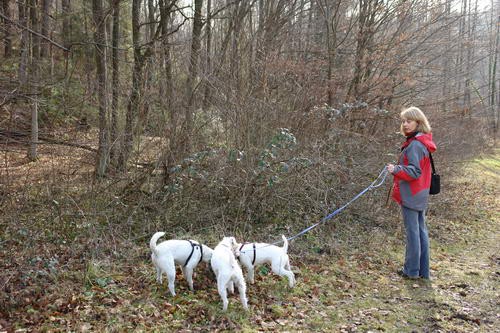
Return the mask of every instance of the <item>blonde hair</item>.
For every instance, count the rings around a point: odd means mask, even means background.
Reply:
[[[412,106],[403,110],[400,114],[400,118],[408,120],[413,120],[417,122],[417,131],[424,133],[430,133],[431,131],[431,127],[424,113],[417,107]],[[400,132],[404,135],[403,124],[401,124]]]

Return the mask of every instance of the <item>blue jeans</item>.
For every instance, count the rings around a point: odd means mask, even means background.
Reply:
[[[428,231],[425,222],[425,212],[413,210],[406,207],[402,206],[402,212],[406,234],[406,242],[405,261],[403,269],[403,272],[410,277],[416,277],[420,276],[427,279],[430,279],[429,256],[429,242]]]

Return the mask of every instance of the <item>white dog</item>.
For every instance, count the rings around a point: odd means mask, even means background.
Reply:
[[[211,260],[211,265],[217,279],[217,284],[218,292],[223,302],[223,311],[226,311],[228,306],[227,291],[234,292],[234,284],[238,288],[240,299],[244,309],[248,309],[246,294],[246,286],[241,268],[234,256],[239,254],[237,249],[239,245],[236,241],[234,237],[224,237],[220,243],[214,248]]]
[[[175,282],[176,272],[175,265],[181,265],[183,274],[188,283],[190,290],[194,290],[192,277],[194,269],[202,261],[209,263],[212,256],[213,250],[207,246],[192,240],[170,240],[164,241],[157,245],[158,239],[164,235],[164,232],[157,232],[152,237],[150,241],[150,248],[152,252],[151,258],[157,272],[157,280],[161,285],[162,281],[162,274],[166,273],[168,280],[168,287],[172,295],[175,296]]]
[[[239,259],[240,263],[245,267],[248,273],[247,277],[249,282],[254,283],[254,267],[265,263],[270,264],[273,272],[278,275],[287,277],[291,289],[295,283],[295,278],[294,274],[291,270],[289,261],[289,257],[287,253],[288,247],[288,242],[285,236],[283,234],[282,236],[284,243],[283,247],[279,247],[271,244],[261,243],[249,243],[241,245],[239,249],[240,254]]]

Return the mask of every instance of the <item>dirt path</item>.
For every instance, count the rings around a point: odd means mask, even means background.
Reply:
[[[394,274],[403,260],[404,246],[402,242],[403,234],[399,224],[392,228],[387,223],[399,223],[399,216],[388,217],[381,225],[368,225],[359,235],[359,226],[351,228],[346,224],[335,230],[339,238],[351,240],[338,245],[336,255],[322,257],[318,266],[301,265],[301,284],[293,294],[299,298],[289,297],[292,301],[288,314],[294,319],[278,322],[285,327],[277,326],[280,330],[362,332],[495,332],[500,326],[499,300],[500,258],[500,220],[499,207],[500,161],[496,155],[465,163],[458,170],[454,165],[454,172],[443,170],[443,193],[433,198],[428,220],[431,239],[431,262],[432,278],[431,282],[405,280]]]
[[[436,257],[436,278],[434,283],[436,292],[436,299],[440,301],[442,305],[436,325],[449,330],[464,331],[478,331],[491,332],[496,330],[500,327],[499,298],[498,290],[500,277],[500,230],[499,207],[500,161],[498,155],[485,157],[468,164],[463,169],[463,177],[456,177],[453,181],[453,193],[457,199],[454,205],[458,211],[450,217],[444,215],[450,225],[450,233],[455,236],[455,242],[444,241],[438,242],[438,250],[442,252]]]

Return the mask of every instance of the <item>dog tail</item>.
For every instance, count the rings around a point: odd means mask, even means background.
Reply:
[[[156,250],[156,246],[158,239],[162,237],[165,233],[166,232],[156,232],[152,237],[150,241],[150,248],[152,252],[156,255],[157,255]]]
[[[282,234],[282,238],[284,242],[283,249],[284,253],[287,253],[288,247],[288,242],[287,238],[283,235]]]

